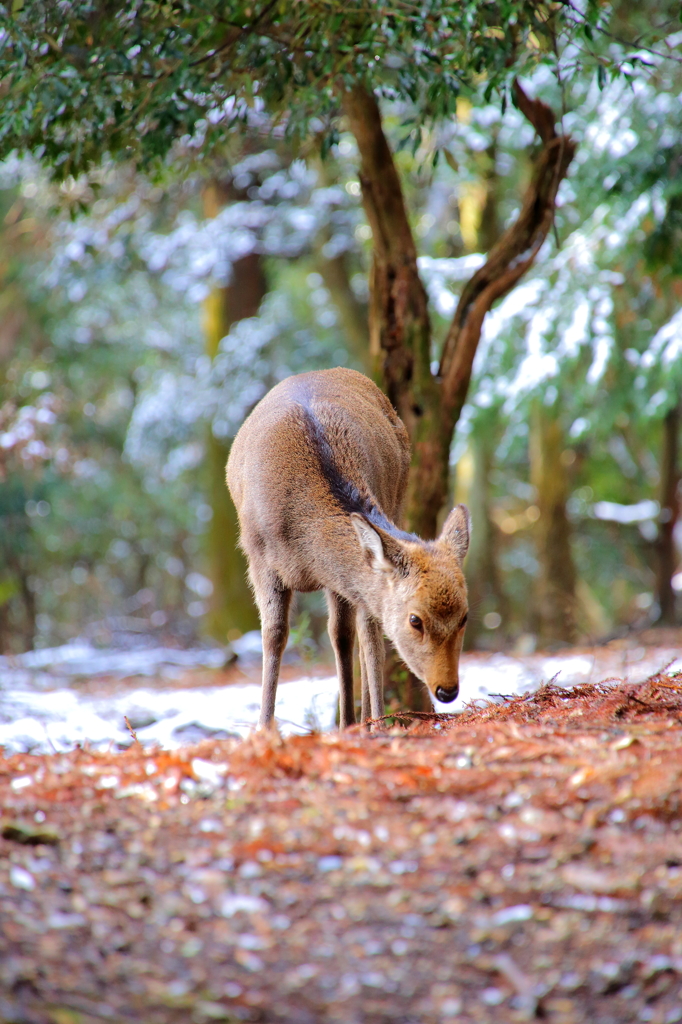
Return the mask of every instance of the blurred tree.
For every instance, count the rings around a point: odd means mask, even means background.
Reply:
[[[679,403],[669,409],[663,420],[663,443],[662,447],[659,527],[656,547],[657,551],[656,582],[655,596],[659,612],[658,620],[663,624],[672,625],[676,623],[676,609],[675,592],[672,581],[677,565],[677,556],[675,548],[675,531],[680,515],[680,482],[681,476],[679,456],[680,414],[680,407]]]
[[[222,641],[235,639],[244,632],[258,628],[259,619],[247,577],[246,560],[238,544],[239,532],[237,514],[225,483],[225,469],[230,443],[216,437],[210,424],[207,434],[206,468],[208,475],[208,495],[213,514],[207,530],[208,573],[213,584],[207,627],[210,634]],[[220,343],[234,324],[243,319],[257,316],[267,288],[262,256],[257,252],[251,252],[232,262],[229,283],[214,286],[204,301],[204,328],[207,354],[212,363],[218,353]],[[231,178],[226,177],[221,180],[215,179],[205,187],[203,197],[204,215],[213,219],[227,203],[244,199],[238,193]]]
[[[367,372],[371,369],[369,353],[368,316],[367,301],[355,289],[351,280],[353,263],[350,247],[357,248],[357,242],[338,230],[331,219],[321,226],[315,244],[316,264],[325,286],[337,310],[346,342],[355,362]],[[326,160],[316,160],[319,186],[323,189],[344,187],[348,180],[348,169],[343,167],[338,152],[333,156],[328,154]]]
[[[330,242],[329,229],[324,230],[317,246],[318,257],[316,263],[323,282],[338,313],[345,340],[354,360],[367,372],[370,368],[367,320],[367,306],[353,289],[350,277],[348,252],[326,252]]]
[[[17,649],[17,645],[31,647],[34,639],[36,622],[36,601],[30,582],[32,565],[30,558],[30,521],[26,511],[27,493],[20,478],[0,481],[0,652],[9,652]]]
[[[462,499],[467,502],[476,529],[472,530],[471,542],[465,565],[469,595],[470,616],[465,638],[467,647],[480,646],[487,629],[486,622],[498,623],[503,637],[507,637],[510,625],[508,602],[502,584],[499,562],[499,531],[492,513],[493,495],[492,480],[499,429],[497,410],[492,410],[490,415],[478,417],[476,426],[471,435],[467,452],[471,465],[470,478],[461,492]],[[458,469],[467,466],[463,458]],[[458,478],[458,498],[461,483]]]
[[[535,528],[539,567],[536,601],[539,640],[544,644],[552,644],[557,642],[572,643],[576,641],[576,576],[571,547],[571,529],[566,510],[567,501],[570,493],[569,461],[565,459],[567,451],[558,410],[537,401],[533,405],[530,434],[530,462],[531,482],[535,489],[540,515]]]
[[[26,262],[34,248],[40,250],[42,233],[36,221],[26,215],[25,203],[19,194],[0,192],[0,651],[16,649],[17,644],[31,646],[35,632],[36,602],[31,583],[32,562],[31,557],[32,540],[31,521],[26,511],[27,500],[36,498],[36,482],[29,468],[32,458],[28,445],[32,442],[37,445],[35,434],[37,410],[23,417],[16,401],[7,400],[15,389],[16,372],[13,363],[17,350],[21,347],[29,348],[37,357],[44,343],[41,318],[44,311],[34,306],[23,279]],[[23,441],[28,472],[23,476],[17,474],[10,443],[12,426]]]
[[[644,249],[646,269],[650,272],[654,293],[669,316],[682,301],[682,144],[679,138],[664,140],[670,144],[650,154],[650,162],[641,161],[639,171],[646,183],[655,185],[663,190],[664,211],[647,234]],[[660,508],[656,549],[655,605],[660,623],[671,626],[677,622],[676,594],[673,582],[678,560],[675,539],[681,516],[682,492],[682,468],[680,464],[680,432],[681,388],[678,380],[667,387],[665,404],[668,408],[663,418],[660,464]]]

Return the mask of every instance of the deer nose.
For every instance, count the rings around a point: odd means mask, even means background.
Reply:
[[[436,687],[435,693],[436,699],[440,702],[449,703],[455,700],[458,695],[459,687],[457,684],[453,689],[447,690],[440,686]]]

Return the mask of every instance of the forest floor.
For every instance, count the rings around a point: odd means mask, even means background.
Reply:
[[[146,747],[156,745],[168,751],[207,739],[244,738],[250,734],[258,719],[260,700],[260,634],[252,634],[246,652],[217,647],[180,648],[173,646],[173,639],[134,634],[120,637],[118,643],[103,649],[83,640],[0,658],[0,745],[7,752],[63,752],[85,742],[95,749],[125,749],[130,743],[126,717]],[[451,704],[437,705],[438,712],[459,712],[474,701],[531,693],[549,680],[563,687],[612,679],[638,683],[666,666],[672,671],[682,671],[682,629],[660,628],[636,631],[594,646],[564,647],[553,650],[524,651],[522,642],[511,649],[466,651],[460,660],[460,696]],[[294,649],[285,652],[275,712],[282,735],[329,731],[335,728],[338,688],[331,653],[319,648],[314,655]]]
[[[682,1021],[682,675],[663,671],[642,682],[585,683],[570,690],[547,684],[535,693],[505,698],[452,715],[321,735],[210,740],[171,751],[134,744],[126,751],[89,750],[0,756],[0,1020],[4,1024],[208,1024],[221,1021],[363,1024],[546,1020],[558,1024]]]

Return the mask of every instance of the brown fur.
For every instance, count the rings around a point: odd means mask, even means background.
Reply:
[[[383,714],[383,631],[415,674],[435,693],[437,689],[453,700],[458,688],[458,664],[467,609],[466,587],[461,566],[469,540],[469,517],[464,505],[453,508],[437,541],[426,542],[397,528],[408,477],[410,454],[407,432],[388,400],[370,380],[356,371],[340,368],[293,376],[276,386],[255,408],[236,435],[227,465],[227,481],[239,515],[241,539],[261,617],[263,636],[263,687],[260,726],[272,724],[279,666],[288,634],[288,614],[292,592],[325,589],[329,608],[329,629],[340,683],[342,727],[353,723],[352,658],[356,627],[359,635],[363,690],[363,719]],[[424,623],[420,630],[409,622],[415,614]]]

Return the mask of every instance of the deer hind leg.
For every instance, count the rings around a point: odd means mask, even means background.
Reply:
[[[340,711],[339,715],[340,727],[344,728],[354,724],[355,720],[353,689],[353,652],[355,637],[355,608],[344,599],[332,591],[327,589],[326,593],[328,608],[328,631],[335,656],[337,673],[339,684]]]
[[[263,729],[272,727],[274,721],[275,699],[282,655],[287,642],[289,631],[289,610],[291,602],[292,591],[283,587],[280,580],[272,574],[262,574],[252,572],[256,601],[258,605],[261,621],[263,652],[262,686],[259,728]]]
[[[362,720],[367,721],[368,712],[371,718],[380,718],[384,712],[383,692],[384,650],[383,633],[380,623],[363,610],[358,609],[357,621],[361,652],[361,663],[363,671],[362,694]]]

